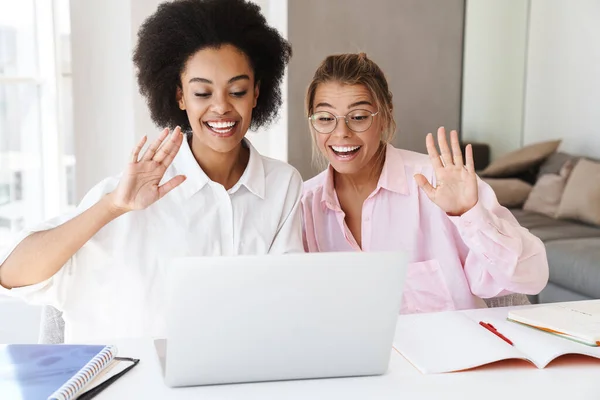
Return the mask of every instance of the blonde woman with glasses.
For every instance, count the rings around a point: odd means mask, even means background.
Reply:
[[[463,158],[456,130],[451,132],[449,144],[444,128],[438,129],[437,139],[441,155],[437,151],[433,135],[428,133],[426,140],[428,155],[395,148],[390,143],[395,130],[392,97],[383,71],[362,53],[329,56],[319,66],[309,86],[306,98],[309,125],[316,153],[324,157],[329,165],[322,173],[305,183],[302,204],[305,249],[310,252],[345,251],[406,251],[410,261],[401,313],[411,313],[474,308],[483,304],[482,299],[515,293],[538,294],[546,285],[549,271],[544,246],[541,241],[519,225],[510,212],[499,204],[491,188],[476,176],[471,145],[467,146]]]

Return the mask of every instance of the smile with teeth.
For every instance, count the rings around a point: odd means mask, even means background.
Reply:
[[[348,157],[356,153],[362,147],[360,146],[338,146],[332,145],[330,147],[337,156],[344,157]]]
[[[213,131],[219,134],[225,134],[229,132],[236,126],[237,122],[235,121],[208,121],[204,123]]]

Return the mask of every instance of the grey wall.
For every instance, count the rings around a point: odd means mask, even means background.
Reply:
[[[304,109],[305,92],[316,67],[328,54],[363,51],[381,67],[386,74],[394,96],[395,116],[398,127],[394,144],[399,147],[425,152],[424,137],[429,132],[435,132],[438,126],[450,128],[459,128],[460,118],[463,30],[465,0],[288,0],[288,37],[293,47],[293,56],[289,66],[288,97],[289,116],[288,161],[298,169],[306,180],[318,172],[311,164],[311,141]]]

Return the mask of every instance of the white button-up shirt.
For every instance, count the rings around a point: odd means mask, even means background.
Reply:
[[[31,303],[50,304],[63,311],[65,323],[65,342],[89,342],[97,339],[141,336],[164,337],[164,267],[163,259],[181,256],[223,256],[272,253],[303,252],[301,218],[299,205],[302,188],[302,180],[298,172],[288,164],[262,156],[245,140],[250,150],[249,163],[238,183],[229,190],[210,180],[197,163],[186,140],[165,175],[163,182],[181,173],[188,178],[178,187],[145,210],[130,212],[116,219],[104,227],[93,237],[50,279],[35,285],[9,290],[0,287],[0,293],[20,297]],[[95,204],[103,196],[116,188],[120,177],[113,177],[104,180],[87,193],[75,215]],[[12,248],[0,258],[2,263],[18,243],[33,232],[52,228],[65,222],[75,216],[69,215],[53,219],[22,233]]]

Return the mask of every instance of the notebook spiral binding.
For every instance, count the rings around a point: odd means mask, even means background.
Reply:
[[[74,398],[79,392],[83,388],[101,371],[113,360],[116,355],[116,346],[107,346],[99,353],[76,374],[70,379],[60,388],[55,393],[50,396],[49,400],[69,400]]]

